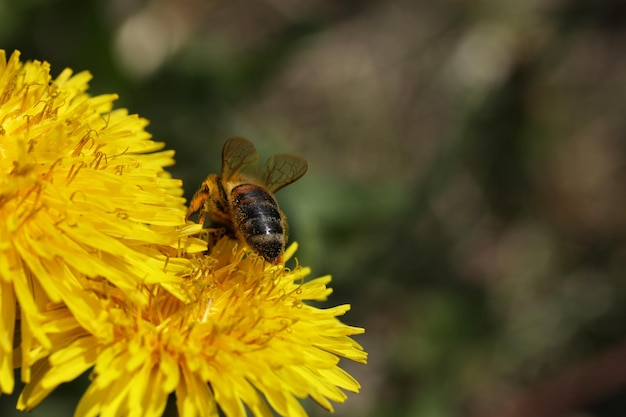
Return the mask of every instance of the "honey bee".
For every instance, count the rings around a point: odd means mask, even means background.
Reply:
[[[267,261],[273,263],[281,262],[287,238],[287,225],[285,216],[279,208],[273,193],[303,176],[307,169],[307,162],[301,157],[283,154],[277,154],[270,157],[262,167],[259,166],[259,156],[253,144],[243,137],[232,137],[223,146],[221,175],[210,174],[193,197],[187,210],[186,219],[199,212],[198,223],[203,224],[208,213],[212,226],[224,227],[242,241],[246,242],[253,250]]]

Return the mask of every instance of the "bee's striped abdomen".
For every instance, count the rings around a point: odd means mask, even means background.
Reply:
[[[283,251],[285,243],[285,234],[282,222],[282,218],[277,203],[270,193],[261,187],[253,184],[241,184],[231,190],[232,216],[236,223],[237,228],[250,247],[270,262],[274,262],[279,258]]]

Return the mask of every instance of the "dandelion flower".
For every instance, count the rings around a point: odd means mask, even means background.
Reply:
[[[343,402],[346,397],[343,390],[358,392],[359,383],[338,366],[340,357],[364,363],[367,355],[350,336],[361,333],[363,329],[347,326],[337,319],[349,309],[347,305],[326,309],[312,307],[307,301],[323,301],[330,293],[330,276],[305,281],[309,268],[297,266],[292,270],[265,262],[248,249],[237,249],[237,242],[226,237],[218,241],[209,255],[199,257],[185,284],[188,291],[195,296],[186,304],[159,288],[148,290],[152,298],[147,306],[126,303],[102,291],[97,296],[101,301],[102,314],[93,326],[109,329],[106,335],[79,324],[65,308],[49,311],[43,320],[48,324],[57,323],[57,334],[51,334],[53,352],[36,364],[36,377],[23,391],[17,408],[30,410],[60,383],[71,380],[93,366],[92,380],[76,411],[77,416],[115,415],[138,416],[158,416],[163,413],[169,393],[175,393],[179,416],[219,416],[219,410],[228,417],[246,416],[247,410],[254,416],[273,416],[272,409],[281,416],[306,416],[299,399],[309,397],[332,412],[332,402]],[[296,249],[293,244],[284,257],[290,258]]]
[[[2,314],[0,321],[0,392],[9,393],[13,390],[13,337],[16,321],[20,323],[21,346],[27,352],[35,341],[45,347],[52,346],[40,318],[47,303],[62,303],[82,325],[96,320],[97,304],[84,295],[85,280],[102,277],[140,304],[148,301],[137,287],[154,282],[174,283],[181,278],[163,269],[165,256],[156,248],[176,244],[185,215],[181,181],[169,177],[163,168],[173,164],[173,151],[160,151],[164,144],[152,141],[145,129],[147,122],[123,109],[112,109],[116,95],[90,96],[87,91],[90,74],[83,72],[74,75],[68,68],[52,80],[49,64],[37,61],[21,62],[17,50],[7,59],[4,51],[0,50],[0,219],[0,299]],[[22,379],[29,380],[29,355],[22,355]]]

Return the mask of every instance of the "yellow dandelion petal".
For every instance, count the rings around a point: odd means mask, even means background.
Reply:
[[[7,393],[12,392],[14,386],[13,375],[13,365],[12,361],[13,341],[11,335],[13,335],[15,326],[15,305],[16,301],[13,291],[12,285],[0,279],[0,315],[1,313],[0,323],[0,391]]]
[[[27,384],[22,392],[18,401],[18,409],[25,410],[30,410],[38,404],[61,383],[68,382],[74,379],[92,367],[96,360],[101,341],[112,338],[112,333],[100,330],[97,334],[99,338],[89,334],[81,325],[76,318],[66,306],[60,304],[58,307],[49,309],[45,314],[45,324],[46,330],[49,335],[52,346],[62,346],[64,349],[58,349],[51,355],[48,350],[36,347],[26,352],[34,363],[32,367],[33,372],[31,376],[33,383]],[[108,327],[106,322],[102,321],[96,325],[91,326],[92,329],[100,329]],[[113,330],[109,324],[109,330]]]
[[[165,378],[162,385],[165,392],[169,393],[174,391],[180,382],[180,369],[178,363],[172,355],[165,354],[161,353],[160,358],[163,358],[159,363],[159,371]]]
[[[197,374],[187,368],[183,367],[181,372],[182,376],[181,383],[176,389],[177,407],[180,417],[192,417],[199,416],[203,417],[218,416],[217,405],[212,391],[206,381]]]
[[[168,394],[165,390],[164,381],[167,378],[159,368],[148,362],[143,361],[141,367],[133,372],[132,384],[131,384],[128,395],[128,413],[124,415],[145,416],[160,416],[165,408]],[[114,415],[121,415],[117,413]]]
[[[34,405],[38,404],[52,392],[55,387],[45,387],[40,383],[36,384],[27,384],[24,388],[18,400],[17,409],[20,410],[29,410]],[[51,368],[50,364],[44,360],[39,362],[38,362],[28,369],[31,371],[31,376],[34,381],[42,381],[47,375]]]
[[[50,332],[52,345],[46,372],[37,375],[23,392],[20,402],[21,409],[30,409],[38,403],[53,385],[71,380],[79,372],[93,367],[92,382],[76,409],[76,416],[158,416],[163,412],[169,394],[175,393],[179,416],[219,416],[218,410],[228,417],[259,416],[307,416],[299,400],[309,396],[327,410],[333,411],[332,403],[346,401],[345,390],[357,392],[360,387],[357,381],[339,366],[341,357],[365,363],[367,353],[350,337],[364,330],[343,324],[337,318],[349,310],[349,305],[323,309],[307,305],[306,301],[324,299],[327,295],[330,276],[306,281],[309,269],[297,266],[292,270],[268,264],[246,248],[238,249],[235,241],[223,237],[213,248],[210,255],[194,258],[198,268],[186,279],[187,300],[183,300],[156,286],[145,286],[145,291],[151,295],[149,305],[139,305],[110,295],[109,289],[92,290],[90,297],[99,300],[102,311],[97,323],[113,330],[105,334],[87,331],[69,311],[51,311],[44,314],[42,320],[66,323]],[[67,333],[76,339],[67,345]]]

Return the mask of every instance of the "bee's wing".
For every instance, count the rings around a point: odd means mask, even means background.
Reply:
[[[239,137],[234,137],[227,140],[223,147],[222,156],[222,171],[221,175],[223,180],[228,180],[237,175],[254,178],[258,176],[258,166],[259,156],[253,144],[245,138]]]
[[[278,154],[270,157],[260,172],[260,177],[270,191],[274,192],[302,177],[307,170],[308,166],[306,160],[298,156],[283,154]]]

